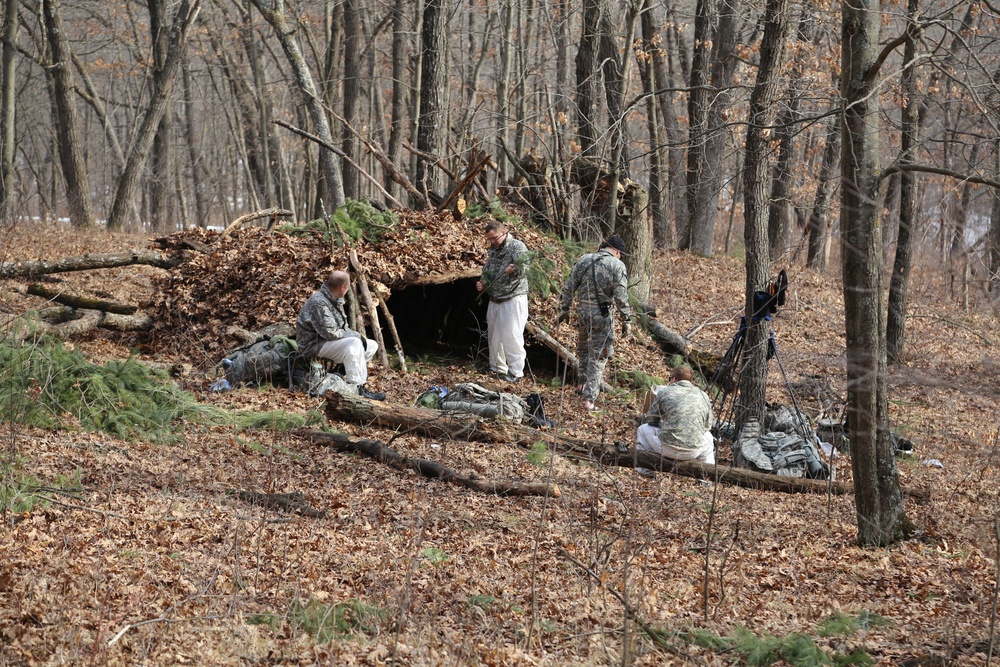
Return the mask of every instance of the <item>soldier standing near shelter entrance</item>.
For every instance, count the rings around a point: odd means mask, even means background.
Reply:
[[[584,407],[589,410],[596,409],[595,401],[599,393],[607,360],[613,354],[615,310],[622,316],[622,336],[630,336],[630,311],[627,292],[626,268],[621,258],[625,253],[625,245],[620,236],[614,235],[602,244],[597,252],[585,255],[577,261],[563,289],[560,300],[560,312],[556,320],[556,326],[569,319],[569,310],[575,294],[577,298],[578,332],[577,351],[580,373],[584,378],[582,389]]]
[[[528,314],[528,283],[526,272],[528,256],[525,244],[511,235],[503,222],[492,222],[485,227],[485,235],[490,244],[487,261],[483,269],[481,280],[476,283],[477,290],[488,295],[487,325],[490,373],[515,384],[522,378],[526,357],[523,334]]]

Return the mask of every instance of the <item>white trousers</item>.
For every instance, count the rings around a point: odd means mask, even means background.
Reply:
[[[379,348],[377,342],[371,339],[366,339],[368,346],[364,346],[360,338],[352,337],[325,342],[320,348],[317,356],[338,363],[342,363],[345,367],[345,378],[348,383],[362,385],[367,382],[367,362],[373,358]]]
[[[706,431],[704,435],[701,447],[694,449],[681,449],[665,445],[660,440],[660,428],[647,424],[642,424],[637,430],[637,450],[650,452],[661,455],[662,457],[681,461],[698,460],[708,464],[715,464],[714,449],[714,438],[710,432]]]
[[[500,303],[490,301],[487,312],[487,322],[490,369],[502,374],[506,373],[514,377],[523,377],[526,355],[523,336],[528,314],[528,302],[527,295],[521,295]]]

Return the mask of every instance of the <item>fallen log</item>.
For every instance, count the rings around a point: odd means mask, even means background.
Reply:
[[[124,315],[132,315],[138,310],[138,306],[118,303],[102,299],[70,294],[48,288],[36,283],[28,286],[26,293],[50,300],[70,307],[102,311],[108,313],[114,313]]]
[[[181,257],[166,257],[157,252],[134,250],[126,253],[108,253],[90,254],[53,260],[38,260],[0,263],[0,279],[5,279],[75,271],[111,268],[140,264],[169,269],[179,266],[182,262]]]
[[[248,504],[262,506],[268,509],[279,509],[296,513],[313,518],[323,518],[327,515],[325,511],[312,508],[306,503],[304,495],[300,492],[295,492],[288,494],[270,494],[247,490],[226,489],[227,494],[236,496]]]
[[[676,461],[647,452],[589,440],[562,436],[549,431],[457,413],[371,401],[355,396],[331,392],[326,395],[325,413],[329,420],[355,422],[426,435],[431,437],[480,442],[507,443],[530,449],[538,441],[550,443],[556,452],[565,456],[585,458],[601,464],[622,467],[642,467],[694,478],[712,480],[741,487],[791,493],[829,493],[840,495],[853,493],[853,486],[845,483],[772,475],[735,467],[703,464],[697,461]],[[929,494],[923,490],[903,489],[908,496],[924,500]]]
[[[474,478],[457,472],[437,462],[405,456],[378,441],[366,439],[358,439],[342,434],[334,434],[308,429],[299,429],[295,433],[317,444],[332,447],[342,452],[359,453],[399,469],[411,469],[426,477],[453,483],[478,492],[506,496],[519,496],[550,495],[556,498],[561,497],[561,492],[557,484],[537,483],[496,482]]]
[[[695,348],[690,340],[668,328],[648,313],[642,313],[638,319],[640,325],[658,344],[661,350],[666,354],[672,356],[676,355],[680,356],[707,380],[712,380],[721,364],[721,357],[705,351]]]
[[[564,363],[576,373],[579,379],[583,377],[579,367],[579,362],[575,354],[568,349],[552,336],[544,331],[531,320],[526,322],[525,329],[531,336],[554,352],[558,356],[562,359]],[[608,384],[602,381],[601,386],[601,392],[609,392],[613,390]]]
[[[39,318],[36,322],[24,317],[17,317],[0,327],[0,332],[18,344],[32,336],[51,335],[64,340],[75,337],[99,327],[120,331],[148,331],[152,325],[152,319],[148,314],[141,312],[130,315],[124,315],[89,309],[76,309],[62,306],[57,309],[45,309],[39,312]]]

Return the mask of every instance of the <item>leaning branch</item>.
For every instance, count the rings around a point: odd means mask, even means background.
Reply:
[[[345,160],[362,175],[379,189],[380,193],[398,207],[403,208],[402,204],[385,190],[381,183],[359,165],[342,150],[325,141],[319,137],[279,119],[272,119],[272,122],[316,143],[332,152]],[[397,178],[399,174],[392,166],[390,175],[395,181],[400,182]],[[384,162],[383,166],[388,172],[391,166],[387,168]],[[376,158],[381,162],[381,158],[376,154]],[[401,184],[405,188],[408,186]]]
[[[519,496],[550,495],[557,498],[562,494],[556,484],[538,483],[494,482],[477,479],[459,473],[437,462],[404,456],[379,441],[353,438],[342,434],[333,434],[315,430],[301,429],[295,433],[317,444],[330,447],[346,453],[359,453],[396,468],[413,470],[425,477],[454,483],[478,492],[506,496]]]
[[[276,207],[273,207],[268,209],[260,210],[243,215],[230,223],[221,234],[219,238],[224,238],[240,227],[245,223],[253,220],[265,218],[288,217],[294,216],[293,212],[289,210]]]
[[[578,377],[582,377],[579,365],[579,361],[576,355],[551,335],[543,330],[532,321],[528,321],[525,326],[525,330],[534,338],[554,352],[570,368],[576,373]],[[606,393],[612,391],[611,386],[602,381],[601,386],[601,391]]]
[[[892,174],[902,172],[918,172],[938,174],[951,177],[964,182],[981,184],[1000,189],[1000,181],[974,175],[966,174],[952,170],[928,165],[922,165],[910,163],[897,163],[885,169],[882,173],[880,179],[884,179]]]

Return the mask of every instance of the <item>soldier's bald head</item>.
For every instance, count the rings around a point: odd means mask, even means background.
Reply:
[[[350,280],[349,273],[339,270],[331,272],[326,281],[326,285],[331,291],[335,291],[349,284]]]
[[[674,369],[671,374],[671,380],[676,381],[693,381],[694,376],[692,368],[687,365],[681,365]]]

